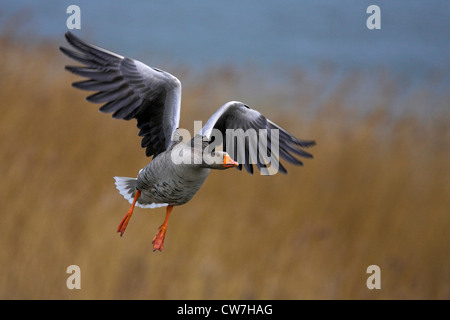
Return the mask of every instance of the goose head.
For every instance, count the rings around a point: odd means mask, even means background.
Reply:
[[[233,160],[227,152],[219,151],[215,151],[211,153],[203,153],[202,166],[203,167],[218,170],[222,170],[232,168],[240,165],[239,164],[239,163]]]

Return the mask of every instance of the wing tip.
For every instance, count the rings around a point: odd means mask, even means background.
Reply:
[[[301,147],[306,148],[312,147],[316,145],[316,141],[312,140],[301,140],[297,139],[293,142],[297,145]]]
[[[68,65],[63,68],[67,71],[75,74],[77,68],[80,68],[75,66],[74,66],[70,66]]]

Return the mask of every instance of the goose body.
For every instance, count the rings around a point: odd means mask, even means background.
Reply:
[[[189,202],[203,184],[210,172],[210,168],[202,168],[185,164],[181,164],[175,165],[171,160],[170,153],[166,153],[154,159],[157,161],[152,165],[153,161],[148,164],[139,174],[137,180],[137,189],[146,191],[140,197],[144,196],[144,199],[152,199],[157,203],[166,203],[173,206],[179,206]]]
[[[235,167],[253,174],[255,165],[261,173],[266,174],[268,154],[259,152],[263,145],[270,153],[270,164],[276,163],[277,172],[287,173],[286,169],[279,160],[283,159],[295,165],[304,165],[297,157],[312,158],[312,155],[302,149],[315,145],[314,141],[302,140],[298,139],[260,113],[241,102],[235,101],[227,102],[214,113],[191,141],[186,142],[176,137],[179,124],[181,103],[181,83],[176,77],[162,70],[150,67],[139,61],[122,56],[84,41],[69,32],[65,36],[74,49],[59,48],[65,55],[83,64],[83,66],[67,66],[66,70],[88,79],[73,83],[75,88],[97,92],[87,97],[88,102],[103,103],[99,110],[106,113],[112,113],[113,118],[127,120],[136,119],[139,134],[142,138],[142,147],[146,149],[146,155],[153,158],[139,173],[136,178],[115,177],[116,188],[131,203],[131,207],[120,223],[117,231],[123,235],[136,205],[145,208],[167,207],[166,218],[153,240],[153,249],[161,251],[163,247],[168,219],[173,207],[182,205],[190,201],[201,187],[211,170],[222,170]],[[240,149],[234,144],[223,143],[223,151],[216,151],[214,145],[217,135],[225,136],[229,130],[246,132],[259,131],[259,135],[246,134]]]
[[[137,200],[136,205],[143,208],[155,208],[169,205],[176,206],[182,205],[188,202],[202,186],[207,177],[211,169],[198,165],[182,164],[175,164],[172,160],[172,152],[181,152],[181,150],[188,152],[193,152],[193,149],[187,144],[180,142],[172,146],[170,150],[162,153],[156,157],[140,171],[137,178],[129,178],[115,177],[116,185],[121,193],[132,204],[136,190],[141,190],[141,195]]]

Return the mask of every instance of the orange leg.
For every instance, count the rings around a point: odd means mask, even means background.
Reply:
[[[122,219],[118,227],[117,232],[120,232],[120,236],[122,236],[124,233],[126,229],[128,223],[131,217],[137,200],[140,196],[141,195],[141,191],[140,190],[136,190],[136,193],[132,204],[131,207],[126,214]]]
[[[153,239],[152,243],[153,245],[153,251],[159,250],[160,252],[163,248],[163,247],[168,221],[169,216],[174,206],[170,205],[167,208],[165,220],[163,224],[159,227],[159,231],[158,232]]]

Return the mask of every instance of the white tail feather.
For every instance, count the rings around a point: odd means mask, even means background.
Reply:
[[[121,177],[114,177],[115,181],[116,188],[118,189],[120,194],[132,205],[136,189],[137,178]],[[141,203],[139,198],[135,206],[143,208],[154,208],[163,207],[169,205],[166,203]]]

